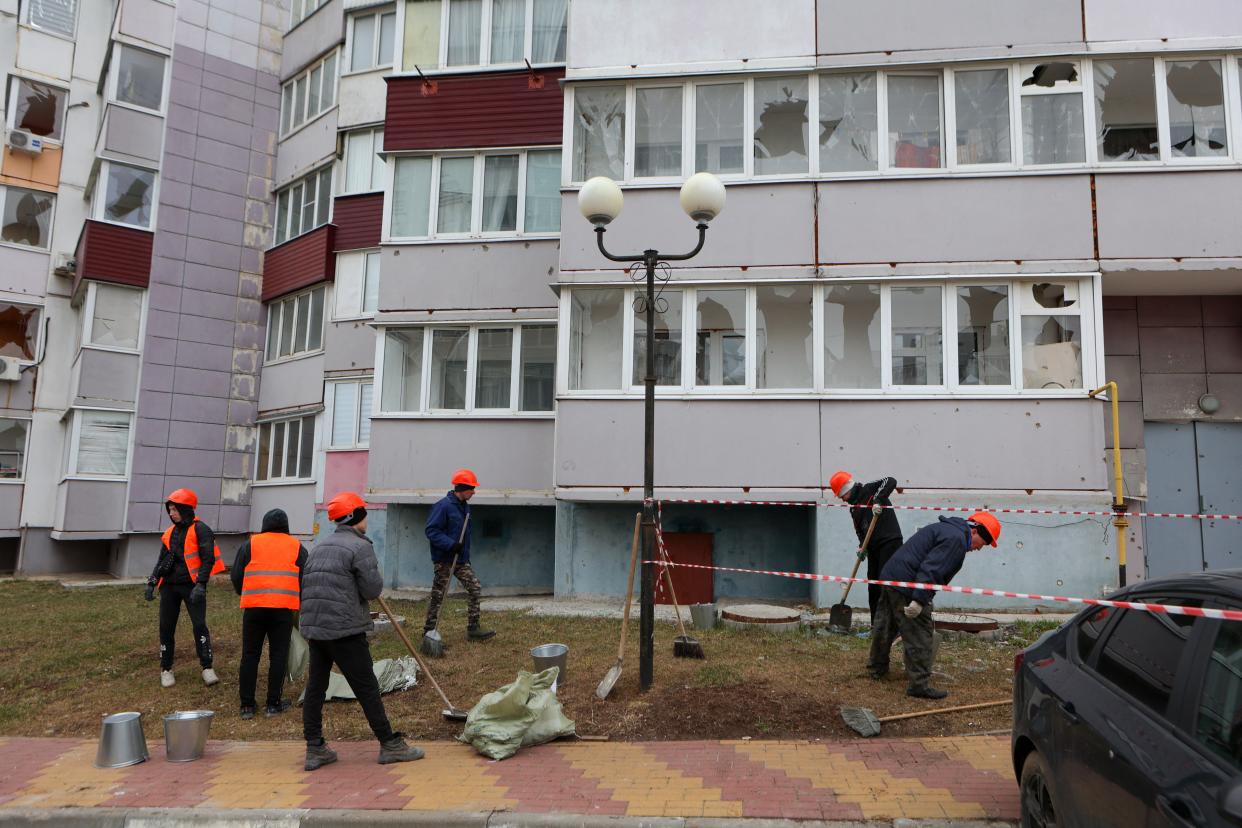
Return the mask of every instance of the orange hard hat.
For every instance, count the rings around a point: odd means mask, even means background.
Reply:
[[[974,523],[983,530],[985,538],[993,547],[997,547],[999,538],[1001,533],[1001,522],[990,512],[981,511],[975,513],[970,516],[969,521]]]
[[[478,479],[472,470],[463,468],[455,471],[452,476],[451,482],[453,486],[464,485],[473,488],[478,488]]]
[[[841,497],[843,491],[847,491],[852,487],[853,483],[851,475],[845,471],[838,471],[831,476],[829,483],[831,489],[836,496]]]
[[[186,488],[179,488],[167,496],[167,502],[188,507],[194,510],[199,502],[196,494],[193,490]]]
[[[365,509],[365,501],[355,492],[346,491],[337,494],[327,504],[327,512],[330,520],[335,521],[348,517],[360,508]]]

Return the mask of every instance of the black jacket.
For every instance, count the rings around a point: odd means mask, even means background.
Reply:
[[[178,506],[184,520],[174,524],[167,550],[162,547],[151,576],[179,585],[194,584],[207,584],[214,562],[213,552],[215,545],[214,531],[205,523],[199,520],[195,530],[199,549],[200,565],[198,572],[192,577],[186,566],[184,554],[184,546],[186,534],[191,525],[195,525],[193,511],[184,506]]]
[[[246,540],[239,548],[233,566],[230,571],[230,579],[235,590],[238,595],[242,594],[245,569],[250,561],[251,553],[251,547],[250,540]],[[289,533],[288,520],[286,513],[280,509],[272,509],[264,515],[261,526],[261,533]],[[299,591],[301,587],[302,571],[306,562],[308,553],[305,547],[300,544],[296,564],[298,568]]]
[[[971,546],[971,529],[964,518],[941,516],[938,522],[923,527],[893,555],[881,572],[881,579],[947,585],[960,569]],[[893,587],[901,594],[924,605],[931,603],[935,591]]]
[[[850,514],[861,546],[872,518],[871,505],[891,505],[889,497],[898,485],[894,477],[885,477],[859,486],[856,491],[851,493],[850,501],[851,505]],[[903,535],[895,511],[891,509],[885,509],[879,517],[869,546],[871,550],[900,546],[903,541]]]

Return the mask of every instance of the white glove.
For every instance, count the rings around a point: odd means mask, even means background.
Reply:
[[[923,612],[923,606],[916,601],[912,600],[903,610],[906,617],[912,619],[917,617]]]
[[[883,512],[885,508],[881,505],[877,504],[872,506],[872,512],[874,516],[880,516]]]

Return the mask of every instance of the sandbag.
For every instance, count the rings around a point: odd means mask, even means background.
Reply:
[[[301,680],[307,672],[309,661],[309,647],[295,623],[292,629],[286,672],[287,678],[291,683]]]
[[[417,684],[417,663],[413,658],[406,656],[395,659],[384,659],[374,662],[373,669],[382,694],[405,690]],[[329,682],[325,697],[325,701],[342,700],[355,700],[356,696],[342,674],[332,671],[329,678]],[[304,688],[299,698],[299,705],[304,701],[306,692]]]
[[[560,670],[556,666],[535,674],[521,670],[514,682],[484,696],[469,712],[466,725],[458,740],[472,745],[482,755],[499,760],[514,755],[520,748],[539,744],[575,733],[575,723],[564,715],[562,706],[552,689]]]

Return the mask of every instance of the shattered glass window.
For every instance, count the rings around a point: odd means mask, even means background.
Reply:
[[[1009,77],[1007,69],[988,69],[984,70],[954,72],[955,95],[957,163],[964,165],[1009,163],[1011,159],[1011,140],[1009,98]]]
[[[112,162],[108,164],[104,208],[105,217],[109,220],[142,228],[148,228],[151,223],[152,197],[156,174],[152,171]]]
[[[1153,60],[1149,58],[1101,60],[1094,62],[1095,92],[1097,123],[1097,143],[1100,160],[1125,162],[1159,160],[1159,146],[1154,68]]]
[[[156,111],[161,109],[163,94],[165,58],[160,55],[126,46],[120,47],[116,96],[118,101]]]
[[[596,176],[603,176],[616,180],[623,177],[625,110],[625,87],[619,85],[576,88],[574,92],[574,154],[572,180],[583,181]]]
[[[15,358],[23,360],[34,360],[39,329],[40,312],[36,307],[7,303],[0,303],[0,356]]]
[[[695,383],[700,386],[741,386],[746,384],[746,315],[747,295],[745,289],[699,289],[696,294],[697,308],[696,376]]]
[[[1030,165],[1081,163],[1085,162],[1085,151],[1082,96],[1078,93],[1054,95],[1028,96],[1022,97],[1022,115],[1024,163]]]
[[[91,343],[101,346],[136,350],[139,346],[139,332],[142,308],[143,291],[104,283],[95,283],[94,309],[91,324]]]
[[[1008,288],[1003,285],[972,285],[957,287],[957,339],[958,383],[962,385],[1010,385],[1009,304]]]
[[[744,171],[744,149],[743,144],[745,100],[743,83],[727,83],[696,86],[695,121],[695,170],[716,173],[740,173]]]
[[[67,92],[56,87],[23,79],[16,79],[16,102],[15,125],[16,129],[26,131],[42,137],[57,141],[61,140]]]
[[[1081,317],[1068,315],[1048,315],[1043,316],[1023,316],[1022,323],[1023,384],[1025,388],[1038,390],[1083,388]]]
[[[824,75],[819,78],[819,143],[821,172],[835,172],[876,170],[878,166],[878,127],[877,88],[875,72],[843,75]]]
[[[1227,155],[1228,147],[1221,64],[1219,60],[1187,60],[1165,62],[1168,94],[1170,149],[1174,157],[1210,157]]]
[[[656,384],[660,386],[681,386],[683,292],[679,290],[664,290],[657,296],[654,322],[655,364]],[[647,339],[646,334],[646,309],[635,312],[634,321],[633,366],[632,384],[643,385],[646,374]]]
[[[887,80],[890,165],[900,168],[938,168],[942,166],[941,136],[941,75],[888,75]]]
[[[50,193],[9,186],[0,189],[0,201],[4,205],[0,223],[0,241],[39,248],[47,248],[50,242],[51,227],[55,197]]]
[[[813,288],[809,285],[781,285],[756,287],[756,386],[760,388],[781,389],[810,389],[813,384]]]
[[[619,355],[623,344],[624,308],[624,291],[614,288],[574,289],[571,295],[569,359],[569,386],[571,390],[618,390],[621,386],[621,359]]]
[[[754,82],[754,171],[756,175],[790,173],[806,173],[809,169],[808,142],[808,77],[757,78]]]
[[[879,286],[874,284],[847,284],[826,286],[824,310],[825,387],[829,389],[867,389],[881,387],[881,342],[880,337],[881,299]]]
[[[6,418],[0,418],[0,479],[11,480],[22,479],[29,421],[25,420]]]

